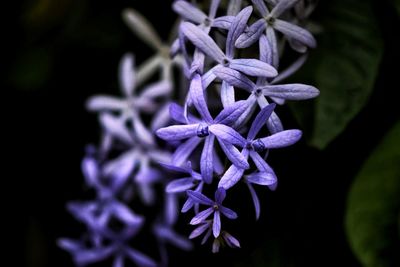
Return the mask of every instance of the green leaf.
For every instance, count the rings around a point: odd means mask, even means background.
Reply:
[[[399,266],[400,261],[398,248],[400,244],[400,231],[399,227],[400,205],[400,121],[396,126],[391,130],[372,154],[365,163],[355,180],[351,188],[348,199],[346,217],[346,229],[348,238],[353,251],[360,261],[365,267],[380,267]]]
[[[310,83],[320,89],[321,94],[316,100],[315,106],[314,121],[311,131],[311,144],[321,149],[325,147],[338,135],[344,130],[347,125],[360,111],[368,100],[374,86],[383,50],[382,39],[377,28],[377,23],[373,13],[371,1],[354,0],[342,1],[336,0],[321,2],[321,9],[315,11],[322,18],[320,23],[324,31],[318,36],[318,48],[312,52],[309,61],[300,73]]]

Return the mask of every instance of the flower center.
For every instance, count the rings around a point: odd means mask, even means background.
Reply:
[[[265,150],[265,146],[263,142],[259,139],[254,140],[251,144],[252,148],[257,152],[261,152]]]
[[[222,62],[222,65],[226,67],[228,67],[229,63],[229,60],[226,58],[224,58]]]
[[[209,27],[211,24],[211,20],[209,18],[205,18],[204,22],[202,23],[207,27]]]
[[[208,125],[203,124],[199,124],[198,128],[197,129],[197,136],[200,137],[205,137],[209,135],[209,132]]]
[[[266,22],[271,26],[274,24],[276,19],[273,17],[268,15],[268,16],[265,17]]]
[[[219,208],[218,204],[214,204],[213,207],[214,210],[218,210]]]

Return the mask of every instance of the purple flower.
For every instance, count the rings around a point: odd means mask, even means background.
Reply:
[[[262,18],[257,21],[248,28],[237,40],[235,44],[237,48],[244,48],[248,47],[257,41],[265,31],[269,43],[272,47],[273,66],[278,68],[279,60],[277,37],[274,30],[281,32],[287,39],[295,41],[303,46],[314,48],[316,45],[316,41],[310,32],[296,25],[279,18],[282,14],[293,6],[298,0],[279,0],[270,13],[263,0],[252,0],[253,4],[260,14]]]
[[[175,161],[174,164],[186,162],[187,158],[200,142],[203,138],[205,142],[202,152],[200,165],[202,177],[206,183],[211,183],[214,169],[214,140],[216,136],[221,147],[231,162],[236,165],[247,170],[249,166],[245,161],[243,157],[232,143],[227,143],[223,141],[227,135],[232,136],[240,136],[237,132],[230,127],[241,114],[246,109],[247,105],[245,101],[238,101],[233,105],[221,111],[219,115],[214,120],[211,116],[204,98],[201,76],[197,74],[193,77],[191,84],[190,92],[194,105],[201,116],[203,120],[192,119],[188,118],[186,125],[175,125],[159,129],[156,133],[160,138],[169,141],[173,141],[190,139],[181,145],[176,151],[181,157],[174,157]],[[173,110],[170,116],[175,117]]]
[[[190,224],[195,225],[202,223],[213,213],[213,233],[214,237],[219,237],[221,230],[221,220],[220,215],[221,213],[226,217],[230,219],[236,219],[237,215],[235,212],[228,208],[221,205],[226,196],[226,191],[222,188],[218,188],[215,194],[215,201],[213,201],[201,193],[189,190],[187,192],[188,196],[196,202],[210,207],[205,210],[200,212],[195,216],[191,220]]]
[[[272,169],[259,154],[259,153],[268,149],[279,148],[289,146],[295,143],[300,139],[302,134],[300,130],[287,130],[279,132],[267,137],[256,139],[256,136],[271,114],[276,104],[271,104],[260,111],[253,122],[247,136],[247,139],[242,138],[228,139],[223,141],[230,142],[236,142],[235,144],[243,148],[241,153],[246,159],[250,156],[259,171],[260,172],[271,177],[275,177],[275,178],[269,180],[267,185],[271,186],[276,183],[276,176]],[[242,177],[245,170],[234,165],[231,165],[222,177],[218,186],[223,188],[228,189],[235,185]]]
[[[240,244],[238,240],[227,232],[225,231],[224,230],[221,234],[221,236],[215,239],[212,246],[212,252],[214,253],[218,253],[221,245],[222,243],[226,243],[229,247],[234,248],[240,248]]]

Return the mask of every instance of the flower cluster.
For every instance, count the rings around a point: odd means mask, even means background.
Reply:
[[[170,105],[170,115],[175,124],[157,130],[157,136],[166,141],[174,143],[180,142],[173,153],[170,165],[164,167],[185,176],[169,183],[166,189],[169,194],[185,193],[186,200],[181,212],[187,212],[194,207],[195,214],[189,224],[198,225],[189,238],[196,237],[204,233],[203,243],[213,234],[213,252],[218,252],[221,242],[233,247],[239,247],[239,241],[227,232],[222,226],[222,218],[235,219],[239,216],[232,210],[221,205],[229,189],[242,181],[248,186],[254,204],[257,220],[260,215],[260,203],[253,185],[262,185],[274,190],[278,184],[276,174],[265,160],[268,150],[290,146],[301,138],[302,132],[296,129],[285,130],[279,117],[275,111],[276,104],[281,105],[288,100],[304,100],[316,97],[320,92],[314,87],[302,84],[281,84],[280,82],[296,71],[306,61],[303,55],[285,70],[279,72],[279,60],[286,42],[297,51],[303,54],[309,49],[316,46],[316,41],[309,31],[295,24],[297,16],[305,6],[304,1],[290,0],[271,1],[252,0],[250,5],[246,6],[240,1],[231,1],[228,9],[221,8],[219,0],[210,1],[208,16],[197,6],[186,1],[180,0],[174,2],[173,9],[181,16],[178,37],[173,46],[172,55],[181,55],[184,59],[184,69],[189,85],[183,107],[176,104]],[[212,200],[202,193],[210,189],[215,191],[215,199]],[[242,57],[253,53],[255,43],[258,47],[256,57]],[[264,124],[270,133],[259,136]],[[227,159],[229,168],[225,169],[220,159]],[[200,205],[208,207],[201,211]],[[200,157],[196,156],[199,149]]]
[[[225,7],[217,0],[210,0],[206,13],[198,6],[183,0],[175,0],[172,8],[180,17],[180,23],[174,41],[170,46],[163,43],[150,25],[142,16],[132,9],[124,10],[123,17],[132,31],[156,51],[155,55],[135,70],[134,56],[128,53],[122,57],[119,73],[123,98],[100,95],[90,98],[87,104],[88,110],[98,113],[103,135],[99,147],[89,146],[82,164],[82,169],[87,185],[97,193],[94,200],[67,204],[69,211],[87,227],[87,234],[79,240],[59,239],[59,245],[71,253],[76,264],[82,266],[113,257],[113,267],[122,267],[127,258],[139,266],[167,265],[166,243],[170,243],[182,249],[190,249],[192,244],[173,230],[179,212],[178,195],[185,198],[181,212],[195,212],[189,224],[197,226],[188,238],[203,236],[202,243],[212,238],[212,252],[218,252],[222,243],[232,247],[240,247],[239,241],[226,230],[222,222],[226,219],[234,220],[240,217],[235,211],[223,205],[223,201],[231,196],[229,188],[246,184],[254,204],[256,219],[260,216],[260,202],[253,185],[261,185],[273,190],[278,186],[276,174],[266,161],[268,151],[292,145],[301,138],[302,132],[297,129],[285,130],[275,108],[289,100],[303,100],[315,97],[320,93],[315,87],[298,83],[284,84],[280,83],[300,68],[305,61],[307,50],[316,46],[316,42],[310,32],[297,25],[307,18],[313,8],[313,4],[304,0],[255,0],[250,1],[230,0]],[[143,232],[146,237],[153,236],[156,244],[159,248],[159,263],[133,244]],[[183,99],[176,99],[179,104],[171,102],[172,92],[178,89],[172,72],[173,66],[177,66],[188,85],[180,88],[184,93]],[[288,45],[301,54],[288,68],[281,69],[279,62]],[[144,87],[144,83],[155,76],[159,70],[159,80]],[[145,211],[148,207],[155,216],[148,216]],[[205,194],[210,191],[214,193],[213,200]],[[155,185],[161,185],[162,192],[155,190]],[[155,203],[163,203],[160,211]]]

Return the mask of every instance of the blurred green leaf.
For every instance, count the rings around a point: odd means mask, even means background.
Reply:
[[[320,89],[321,93],[315,103],[314,123],[311,130],[311,144],[321,149],[328,145],[332,140],[344,130],[346,126],[359,112],[366,103],[373,89],[383,51],[382,39],[378,30],[372,7],[371,1],[352,0],[344,1],[336,0],[322,3],[324,8],[319,11],[322,19],[321,24],[323,31],[319,36],[318,47],[311,54],[310,60],[299,73],[309,82]],[[293,105],[298,117],[303,116],[297,105]],[[301,118],[300,122],[305,120]]]
[[[378,267],[399,266],[399,249],[400,242],[398,225],[398,221],[400,213],[400,121],[386,136],[365,163],[355,180],[352,186],[349,194],[346,218],[346,225],[347,235],[351,246],[355,254],[365,267]]]

